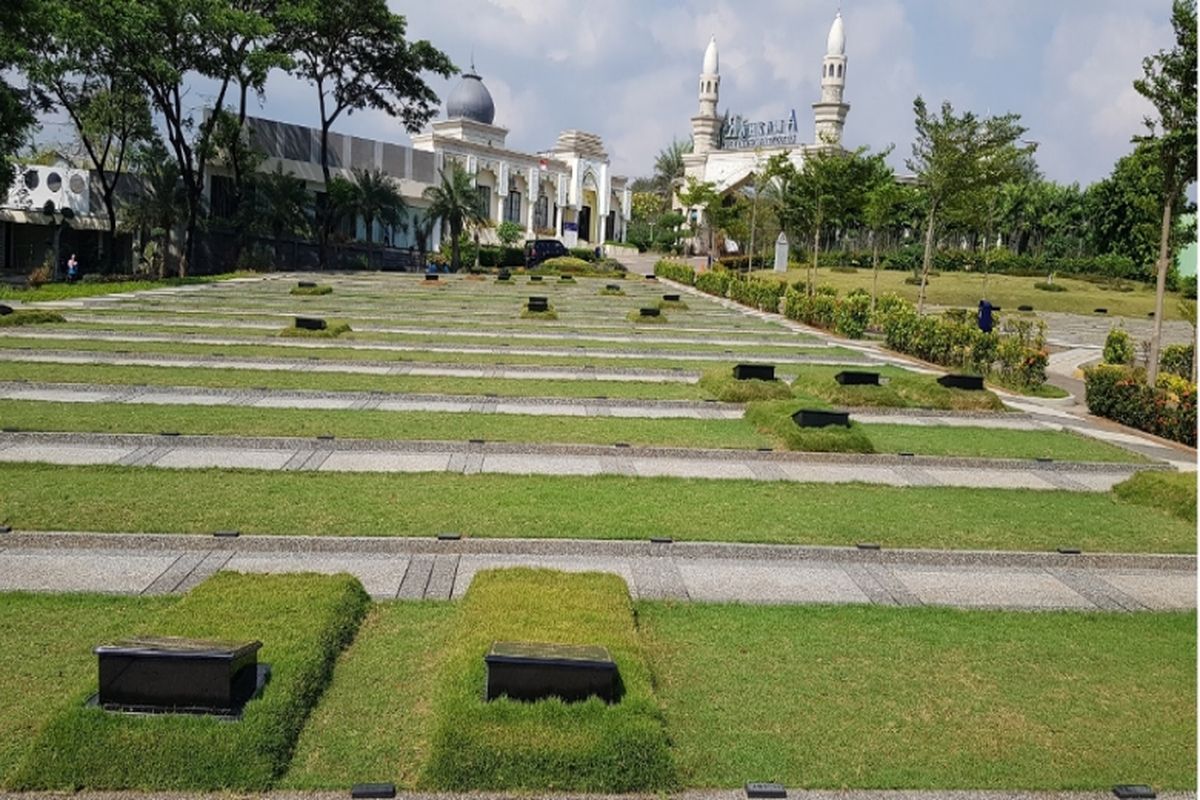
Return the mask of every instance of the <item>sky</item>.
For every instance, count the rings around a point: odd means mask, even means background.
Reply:
[[[527,153],[550,149],[562,129],[576,128],[601,135],[616,173],[634,177],[651,174],[655,155],[674,138],[690,137],[690,117],[697,112],[697,80],[709,35],[717,35],[722,80],[719,108],[752,120],[779,119],[795,108],[804,141],[813,141],[811,104],[818,99],[821,63],[830,24],[839,8],[845,23],[847,65],[845,146],[895,147],[890,163],[901,172],[912,147],[914,98],[920,93],[933,108],[948,99],[956,109],[988,114],[1019,112],[1044,174],[1055,181],[1085,185],[1106,176],[1124,153],[1152,107],[1131,88],[1145,56],[1173,45],[1169,0],[605,0],[388,0],[393,11],[407,16],[409,39],[428,39],[465,71],[473,60],[496,104],[496,123],[509,128],[508,146]],[[270,78],[260,115],[303,125],[318,122],[314,89],[279,72]],[[382,113],[366,111],[339,120],[338,131],[407,144],[402,127]],[[430,85],[444,99],[459,79],[430,76]],[[198,106],[205,101],[203,85],[190,94]]]

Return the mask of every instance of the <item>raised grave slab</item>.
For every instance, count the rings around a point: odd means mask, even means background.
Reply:
[[[835,375],[835,381],[840,385],[880,385],[880,375],[878,372],[846,370],[840,372]]]
[[[809,409],[801,409],[793,414],[792,418],[796,425],[803,428],[817,428],[835,426],[850,427],[849,412]]]
[[[505,696],[515,700],[534,701],[556,696],[567,702],[583,701],[594,695],[611,704],[618,699],[617,667],[607,649],[601,646],[511,642],[495,642],[485,656],[486,674],[485,698],[490,701]]]
[[[174,637],[140,637],[98,646],[94,651],[98,657],[99,689],[96,699],[98,705],[108,710],[143,712],[166,712],[235,715],[258,691],[266,680],[267,667],[257,663],[257,654],[263,645],[260,641],[238,642],[209,641]]]
[[[771,381],[775,380],[775,369],[774,365],[759,364],[736,364],[733,369],[733,377],[738,380],[760,380]]]
[[[947,374],[938,378],[937,382],[944,387],[960,389],[972,391],[980,391],[984,390],[984,382],[981,376],[957,374]]]

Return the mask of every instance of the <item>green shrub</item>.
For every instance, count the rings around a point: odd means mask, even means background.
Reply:
[[[688,265],[663,259],[658,261],[655,265],[654,272],[656,276],[664,278],[688,285],[693,285],[696,280],[696,275],[693,269]]]
[[[1195,523],[1197,519],[1197,473],[1166,471],[1141,471],[1113,487],[1113,492],[1120,500],[1166,511],[1181,519]]]
[[[605,287],[598,292],[601,296],[611,296],[622,297],[627,295],[621,288],[612,289]]]
[[[325,285],[319,285],[317,286],[298,286],[294,287],[290,290],[290,294],[296,296],[321,296],[331,294],[333,290],[331,286]]]
[[[728,283],[728,297],[734,301],[758,310],[778,313],[780,302],[784,295],[787,287],[785,283],[773,280],[743,279],[735,277]]]
[[[599,260],[595,248],[583,247],[576,247],[568,249],[572,257],[591,263]]]
[[[543,261],[535,268],[535,273],[562,274],[577,274],[591,271],[592,265],[588,262],[573,256],[561,256]]]
[[[661,313],[656,316],[644,316],[640,314],[640,307],[629,311],[626,317],[628,321],[639,324],[666,324],[668,320],[666,315]]]
[[[62,315],[56,312],[40,309],[16,309],[11,314],[0,316],[0,327],[12,327],[39,324],[62,323],[66,321]]]
[[[1135,345],[1129,333],[1120,327],[1114,327],[1109,332],[1106,338],[1103,353],[1103,360],[1105,364],[1129,365],[1133,363],[1135,355]]]
[[[1195,349],[1194,345],[1177,345],[1169,345],[1163,349],[1160,359],[1160,369],[1165,372],[1191,380],[1193,373],[1193,365]]]
[[[1033,284],[1035,289],[1051,292],[1066,292],[1067,288],[1061,284],[1052,283],[1042,281],[1044,282],[1036,282]]]
[[[497,235],[503,246],[511,248],[524,236],[524,227],[516,222],[509,220],[505,220],[497,226],[496,231]]]
[[[733,274],[723,269],[716,268],[696,275],[694,284],[697,289],[708,294],[723,298],[728,295],[729,285],[736,278]]]
[[[337,321],[329,320],[325,329],[319,330],[304,329],[293,326],[284,328],[279,334],[284,337],[309,338],[335,338],[352,330],[349,324],[343,321]]]
[[[837,333],[852,339],[862,338],[870,321],[871,303],[870,295],[862,289],[856,289],[851,292],[837,305],[834,328]]]
[[[144,716],[108,713],[84,702],[97,689],[93,678],[84,685],[65,687],[63,706],[41,732],[13,778],[13,788],[71,790],[81,788],[98,789],[262,791],[283,773],[302,725],[328,682],[339,651],[352,639],[370,601],[359,582],[348,575],[320,576],[311,574],[249,575],[218,573],[168,608],[145,630],[129,634],[170,635],[217,640],[261,640],[260,661],[271,665],[271,677],[261,697],[247,703],[240,722],[232,723],[211,717],[169,714]]]
[[[800,428],[791,417],[802,408],[812,408],[812,403],[798,403],[795,399],[769,402],[753,402],[748,405],[745,414],[745,419],[752,424],[761,432],[772,435],[782,441],[789,450],[812,452],[838,452],[873,453],[874,448],[861,426],[852,422],[850,427],[834,426],[819,428]]]
[[[618,576],[598,573],[568,574],[548,570],[510,569],[477,573],[461,605],[452,644],[439,668],[441,683],[434,700],[435,726],[421,785],[456,793],[471,790],[571,793],[661,792],[675,787],[677,781],[660,707],[654,695],[652,675],[635,627],[632,605],[624,581]],[[502,699],[483,701],[485,681],[484,655],[495,641],[527,641],[574,644],[596,644],[607,648],[617,665],[623,692],[619,702],[608,705],[596,698],[570,704],[554,699],[529,703]]]
[[[781,380],[767,381],[754,379],[748,380],[738,380],[734,378],[730,367],[720,367],[705,371],[699,381],[699,386],[716,400],[723,402],[738,403],[789,398],[793,396],[792,389]]]
[[[1144,370],[1118,365],[1102,364],[1085,371],[1086,403],[1091,413],[1108,418],[1123,424],[1195,447],[1197,438],[1196,417],[1196,386],[1186,381],[1177,389],[1151,387],[1146,384]]]

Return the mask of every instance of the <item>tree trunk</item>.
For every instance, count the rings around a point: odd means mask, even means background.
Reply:
[[[878,238],[876,232],[872,231],[871,236],[873,255],[872,254],[873,282],[871,298],[871,312],[874,313],[877,301],[878,280],[879,274],[879,247]]]
[[[1161,228],[1156,290],[1154,326],[1150,346],[1149,363],[1147,367],[1147,382],[1152,386],[1156,383],[1159,369],[1164,311],[1165,285],[1169,262],[1169,240],[1173,193],[1164,198]]]
[[[457,225],[451,220],[450,230],[452,238],[451,259],[451,266],[453,271],[457,272],[460,268],[461,264],[460,259],[460,250],[459,243],[462,225],[460,221]]]
[[[819,257],[819,246],[820,226],[818,225],[814,233],[812,257],[810,266],[809,281],[809,296],[815,295],[815,285],[817,265]]]
[[[926,287],[932,259],[934,224],[936,208],[936,203],[932,203],[927,217],[925,243],[923,262],[918,298],[918,314],[922,314],[924,306]]]

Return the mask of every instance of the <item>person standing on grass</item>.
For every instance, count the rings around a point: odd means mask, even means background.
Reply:
[[[78,278],[78,262],[74,253],[72,253],[67,262],[67,279],[68,283],[74,283]]]

